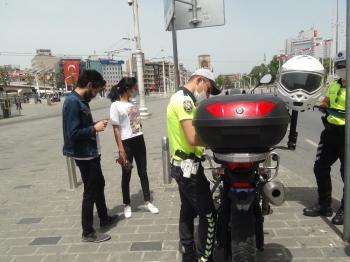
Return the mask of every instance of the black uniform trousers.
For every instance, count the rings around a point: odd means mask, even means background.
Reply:
[[[331,170],[331,166],[339,159],[341,164],[340,171],[342,179],[344,183],[344,164],[345,154],[344,150],[345,146],[345,130],[344,126],[338,126],[330,124],[322,131],[314,165],[314,172],[318,186],[319,204],[325,207],[330,207],[332,202],[332,189],[331,176],[330,174]],[[343,206],[344,199],[344,193],[341,202]]]
[[[187,253],[195,251],[194,235],[193,237],[194,229],[194,219],[199,215],[198,236],[197,250],[199,257],[209,258],[212,253],[214,245],[215,226],[216,220],[216,210],[213,202],[209,183],[204,174],[204,170],[202,165],[200,165],[196,174],[197,175],[191,175],[191,178],[187,178],[183,177],[182,167],[172,166],[171,171],[171,176],[177,180],[181,202],[180,217],[179,222],[180,240],[183,248],[183,252]]]

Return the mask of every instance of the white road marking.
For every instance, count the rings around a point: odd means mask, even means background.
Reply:
[[[309,143],[315,147],[319,147],[317,146],[319,145],[314,142],[308,139],[305,139],[305,141]]]

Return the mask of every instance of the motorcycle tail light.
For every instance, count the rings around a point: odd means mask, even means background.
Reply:
[[[247,117],[262,116],[270,112],[277,104],[272,102],[260,100],[256,102],[247,101],[243,101],[226,103],[217,102],[213,104],[206,106],[206,109],[213,115],[217,117]]]
[[[250,182],[234,182],[233,184],[233,188],[249,188],[251,187]]]
[[[227,162],[227,164],[230,168],[230,169],[234,170],[232,169],[241,168],[248,169],[254,166],[254,162],[244,163],[243,163]]]

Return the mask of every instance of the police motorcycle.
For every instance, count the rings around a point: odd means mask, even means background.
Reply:
[[[218,205],[218,211],[216,237],[216,247],[223,251],[223,261],[257,261],[257,250],[264,251],[264,234],[263,230],[264,216],[271,214],[270,204],[280,207],[284,202],[284,185],[279,181],[274,180],[278,173],[280,159],[278,154],[272,150],[277,148],[295,150],[298,135],[296,131],[298,112],[312,107],[318,100],[325,82],[325,70],[318,60],[309,56],[297,56],[287,61],[280,69],[276,78],[277,86],[276,96],[264,94],[246,94],[217,96],[204,100],[198,105],[193,122],[197,135],[213,151],[213,156],[204,155],[204,158],[210,161],[214,181],[216,181],[212,192],[219,191],[216,201]],[[271,75],[266,75],[259,82],[256,87],[271,82]],[[285,136],[289,124],[289,131],[287,147],[278,145]],[[212,166],[211,159],[220,164],[219,169]]]

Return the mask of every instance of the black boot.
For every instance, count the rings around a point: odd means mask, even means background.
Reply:
[[[338,210],[332,220],[332,223],[336,225],[343,225],[344,215],[344,210],[343,206],[340,206]]]
[[[183,253],[182,258],[182,262],[197,262],[198,257],[197,256],[196,251],[192,251],[194,252],[187,253]]]
[[[308,207],[303,209],[304,215],[309,216],[315,217],[316,216],[322,216],[331,217],[333,213],[333,212],[330,206],[324,207],[317,203],[318,204],[312,205],[314,206]]]

